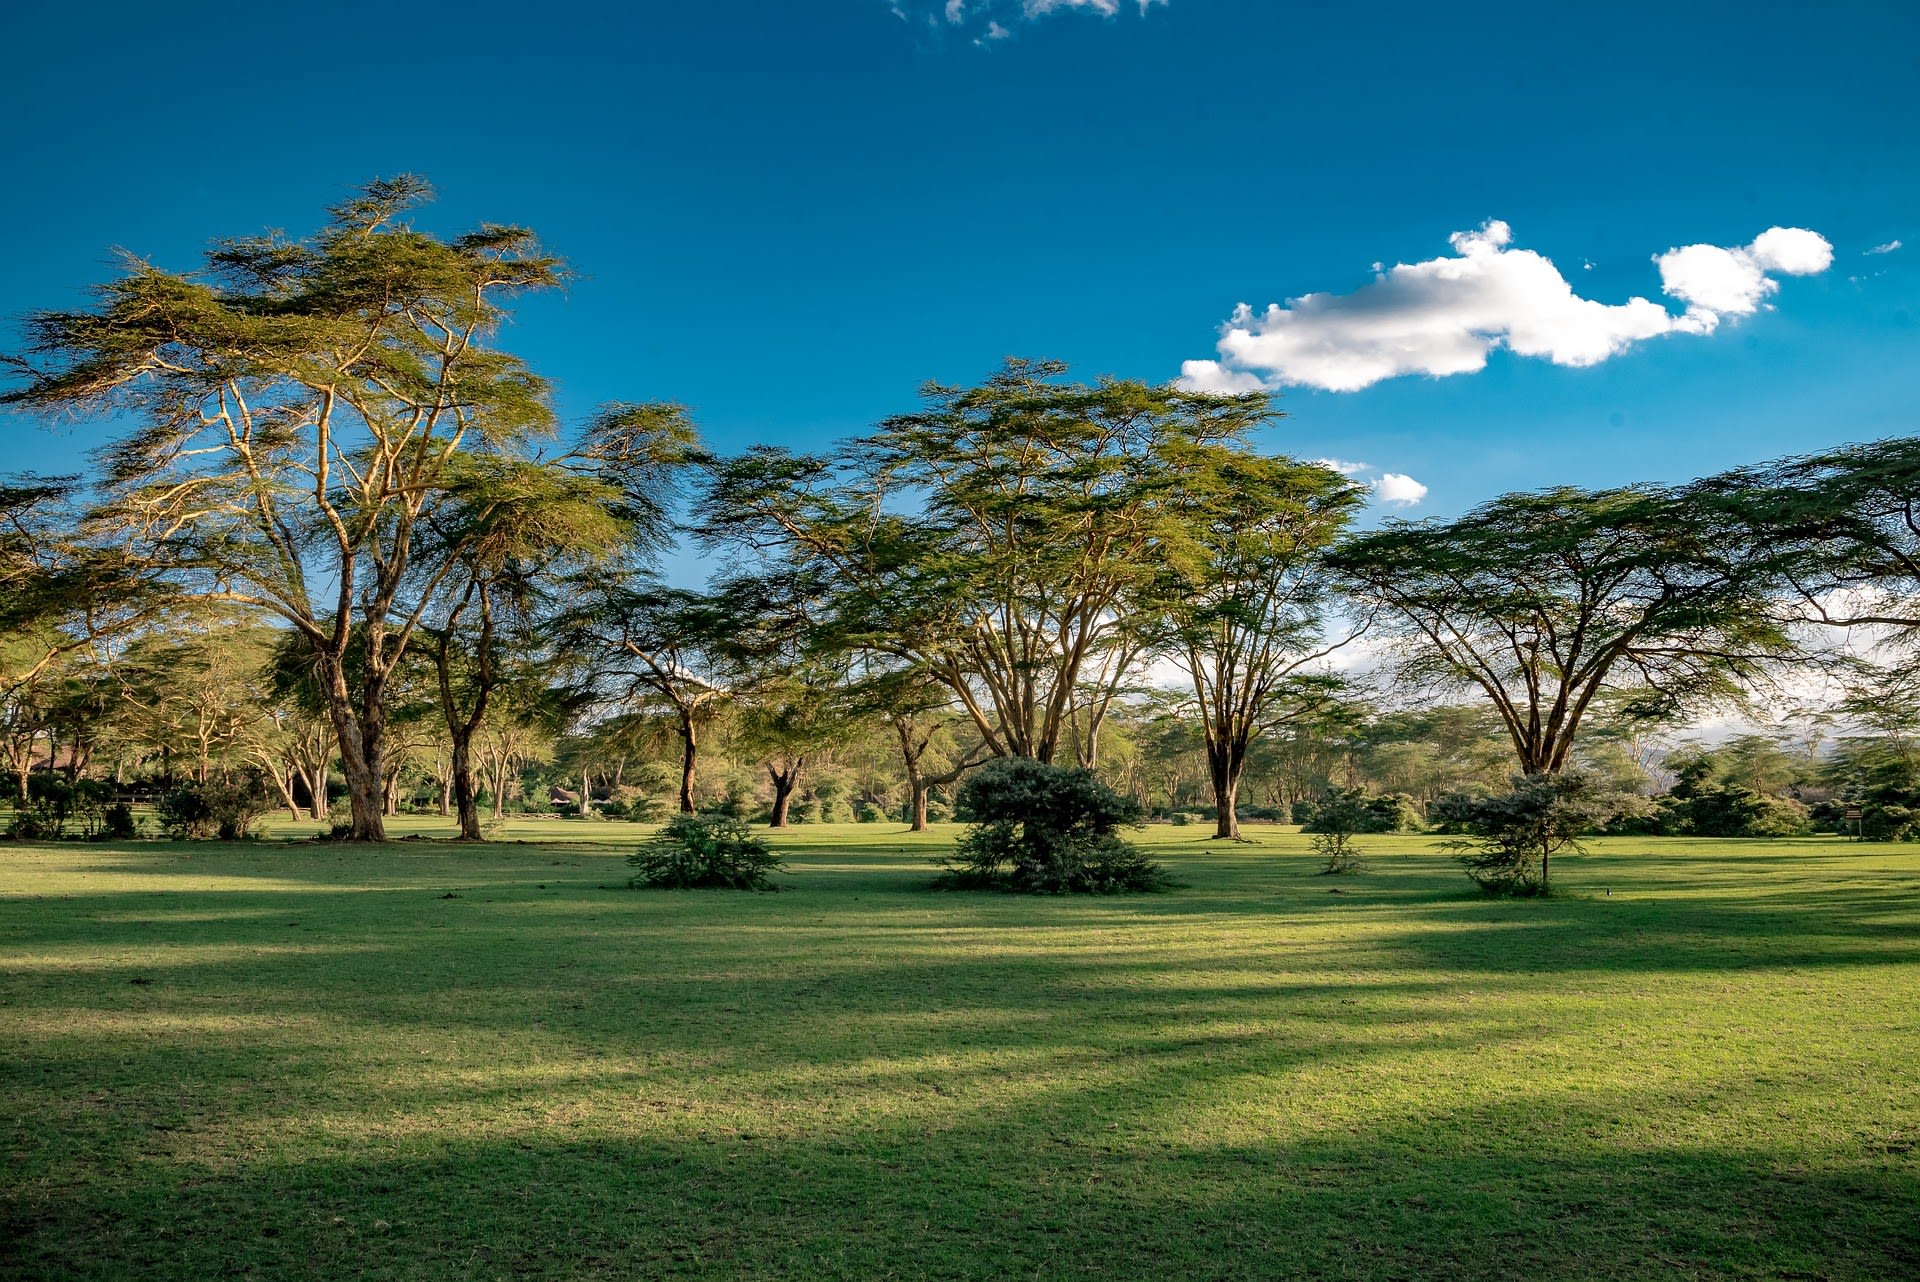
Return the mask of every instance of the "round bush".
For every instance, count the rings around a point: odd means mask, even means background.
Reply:
[[[1143,811],[1137,802],[1114,791],[1089,771],[1018,758],[1004,758],[986,764],[969,776],[956,795],[955,817],[972,825],[943,864],[941,884],[956,888],[987,888],[1026,893],[1105,893],[1156,890],[1169,884],[1163,870],[1117,833],[1121,826],[1137,826]]]
[[[768,874],[779,869],[780,859],[738,817],[724,814],[679,814],[626,861],[637,870],[628,883],[631,887],[674,889],[713,888],[764,891],[777,890]]]

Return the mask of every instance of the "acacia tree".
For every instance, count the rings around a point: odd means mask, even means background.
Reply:
[[[971,722],[954,711],[951,691],[918,669],[880,664],[854,681],[847,698],[856,711],[879,716],[892,732],[907,787],[909,828],[916,833],[928,830],[929,796],[933,788],[950,785],[989,756],[986,744],[976,735],[963,746],[958,730]]]
[[[992,754],[1053,760],[1065,739],[1096,743],[1098,718],[1156,636],[1153,594],[1165,548],[1182,511],[1177,495],[1212,455],[1202,447],[1235,444],[1274,415],[1266,396],[1216,397],[1115,379],[1090,385],[1055,382],[1066,368],[1055,362],[1015,360],[975,388],[926,385],[922,410],[889,418],[838,460],[763,447],[721,464],[699,510],[699,529],[708,542],[752,549],[767,561],[767,574],[807,575],[831,584],[831,625],[851,642],[923,672],[950,692]],[[1078,709],[1091,722],[1081,737],[1070,735]]]
[[[1793,650],[1769,597],[1768,566],[1683,492],[1643,486],[1594,492],[1568,488],[1498,497],[1453,522],[1398,522],[1346,542],[1331,557],[1349,592],[1407,644],[1402,671],[1410,679],[1477,686],[1491,699],[1525,775],[1556,774],[1566,766],[1583,719],[1605,689],[1621,689],[1632,695],[1625,711],[1643,717],[1669,716],[1734,693]]]
[[[1850,445],[1734,471],[1700,481],[1689,490],[1696,502],[1767,556],[1779,580],[1812,619],[1834,626],[1882,628],[1896,641],[1909,644],[1920,632],[1920,440],[1909,437]]]
[[[1166,563],[1171,584],[1169,644],[1189,674],[1198,710],[1216,813],[1216,839],[1238,839],[1237,794],[1253,741],[1281,725],[1314,716],[1338,694],[1339,681],[1312,668],[1365,631],[1365,622],[1327,634],[1330,577],[1321,556],[1364,501],[1364,489],[1323,466],[1223,450],[1204,472],[1209,485],[1184,488],[1181,499],[1192,509],[1181,525],[1189,535],[1173,545]]]
[[[124,546],[136,556],[145,578],[200,599],[246,604],[276,616],[303,639],[334,725],[357,840],[382,840],[388,685],[414,633],[459,564],[460,546],[436,543],[431,564],[417,540],[424,520],[449,499],[449,483],[469,455],[525,458],[555,427],[544,383],[518,359],[492,345],[513,296],[556,286],[563,272],[525,229],[490,224],[448,240],[417,230],[403,218],[430,195],[424,181],[409,177],[374,183],[332,210],[328,223],[309,240],[273,234],[218,241],[199,274],[178,274],[132,259],[85,310],[29,316],[23,382],[4,396],[5,404],[41,411],[127,415],[137,426],[103,450],[104,475],[85,527],[94,546]],[[616,430],[588,441],[574,457],[619,470],[626,444]]]
[[[646,576],[604,580],[583,604],[575,625],[604,658],[602,684],[624,688],[614,693],[645,710],[648,703],[672,717],[680,739],[681,761],[678,802],[681,813],[695,813],[694,792],[703,733],[732,699],[732,644],[740,619],[724,598],[686,589],[669,588]]]
[[[554,622],[571,604],[548,586],[559,582],[566,593],[574,576],[624,559],[627,567],[650,552],[666,522],[661,486],[627,495],[601,476],[519,460],[482,456],[468,459],[449,486],[450,501],[434,514],[422,533],[454,550],[452,570],[434,616],[427,621],[429,655],[449,745],[449,781],[463,840],[482,840],[473,746],[497,690],[505,682],[546,684],[565,656],[554,639],[566,633]],[[692,446],[693,432],[680,406],[619,406],[602,413],[589,435],[591,440],[617,432],[628,460],[650,454],[661,482]]]

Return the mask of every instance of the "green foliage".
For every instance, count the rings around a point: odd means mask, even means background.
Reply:
[[[1549,870],[1551,856],[1564,850],[1582,853],[1579,837],[1602,827],[1631,804],[1622,795],[1604,790],[1591,776],[1571,771],[1565,774],[1517,776],[1508,793],[1460,800],[1451,808],[1451,817],[1473,837],[1443,842],[1443,848],[1457,851],[1469,877],[1486,893],[1523,896],[1543,895],[1550,891]]]
[[[1384,831],[1376,826],[1377,818],[1366,797],[1356,789],[1331,794],[1315,809],[1309,828],[1311,849],[1322,859],[1322,874],[1344,874],[1361,870],[1365,865],[1361,850],[1352,840],[1357,833]]]
[[[1912,760],[1904,744],[1897,740],[1843,740],[1828,766],[1828,778],[1838,794],[1832,803],[1820,809],[1821,828],[1873,842],[1920,841],[1920,764]],[[1845,818],[1845,810],[1855,806],[1862,812],[1857,820]]]
[[[1811,770],[1807,760],[1784,753],[1776,742],[1764,736],[1742,736],[1717,749],[1673,754],[1666,763],[1676,773],[1676,782],[1661,807],[1665,830],[1681,835],[1716,837],[1779,837],[1803,835],[1812,830],[1806,805],[1779,792],[1803,781]]]
[[[972,825],[943,864],[942,885],[962,889],[989,888],[1025,893],[1107,893],[1159,890],[1170,884],[1162,869],[1117,833],[1120,827],[1137,825],[1143,812],[1138,803],[1114,791],[1086,769],[1052,765],[1025,758],[1000,758],[981,767],[968,777],[958,791],[955,816]]]
[[[1321,874],[1338,875],[1363,871],[1367,865],[1361,849],[1353,842],[1353,833],[1340,831],[1320,831],[1310,836],[1310,847],[1322,861]]]
[[[1549,774],[1566,768],[1583,718],[1605,690],[1627,693],[1617,713],[1641,720],[1672,719],[1728,699],[1764,676],[1768,662],[1793,651],[1775,607],[1773,565],[1750,541],[1733,534],[1688,491],[1649,486],[1593,491],[1564,486],[1536,493],[1503,495],[1449,522],[1394,522],[1350,541],[1332,558],[1358,602],[1379,609],[1384,629],[1413,643],[1402,674],[1409,679],[1480,688],[1501,715],[1524,773]]]
[[[156,813],[163,831],[175,839],[206,839],[214,832],[210,808],[201,785],[195,782],[187,782],[170,789],[160,795],[156,802]],[[336,825],[336,840],[343,826]]]
[[[637,870],[628,883],[635,888],[681,889],[712,888],[764,891],[777,890],[769,875],[780,868],[780,858],[736,816],[725,814],[677,814],[658,834],[626,859]]]
[[[241,840],[250,835],[255,822],[272,808],[273,800],[258,770],[231,771],[209,779],[206,784],[190,781],[169,790],[159,798],[156,807],[163,830],[176,839],[199,840],[213,838],[225,841]]]
[[[125,840],[134,838],[138,832],[138,822],[129,804],[116,802],[105,807],[102,813],[101,838],[111,840]]]
[[[1308,810],[1301,824],[1307,833],[1324,833],[1342,830],[1352,833],[1397,833],[1422,831],[1425,825],[1418,805],[1406,794],[1373,795],[1360,788],[1331,790]]]
[[[1707,837],[1782,837],[1803,835],[1811,831],[1808,808],[1792,798],[1773,796],[1735,785],[1706,787],[1690,792],[1674,809],[1680,825],[1675,829],[1682,834]]]
[[[1064,382],[1059,362],[1014,359],[976,387],[926,385],[920,411],[888,417],[874,433],[829,457],[760,446],[720,466],[698,513],[701,534],[770,556],[793,575],[826,585],[822,615],[840,636],[867,640],[894,657],[917,664],[975,713],[976,728],[995,753],[1049,759],[1067,742],[1072,711],[1090,698],[1101,707],[1114,697],[1128,665],[1103,661],[1138,648],[1159,626],[1176,593],[1168,571],[1204,559],[1193,496],[1229,492],[1244,474],[1224,470],[1253,458],[1247,438],[1276,415],[1265,392],[1221,397],[1132,381]],[[1339,484],[1323,475],[1311,479],[1328,489]]]

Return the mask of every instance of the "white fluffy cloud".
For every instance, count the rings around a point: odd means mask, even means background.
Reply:
[[[1375,495],[1380,502],[1403,507],[1418,504],[1428,493],[1428,487],[1407,475],[1387,471],[1372,482]]]
[[[1428,487],[1408,475],[1394,472],[1383,472],[1365,482],[1373,492],[1376,502],[1405,507],[1417,504],[1428,494]],[[1363,477],[1376,469],[1366,463],[1328,457],[1311,460],[1315,465],[1348,477]]]
[[[1808,275],[1827,269],[1833,250],[1824,237],[1805,229],[1773,227],[1743,248],[1689,245],[1655,256],[1665,293],[1687,305],[1681,316],[1642,296],[1614,305],[1579,297],[1552,261],[1530,250],[1512,248],[1509,224],[1493,219],[1476,231],[1457,233],[1450,239],[1455,255],[1377,270],[1374,280],[1349,294],[1314,293],[1257,312],[1241,303],[1222,329],[1217,359],[1184,361],[1180,383],[1190,389],[1228,393],[1295,385],[1350,392],[1402,374],[1439,376],[1480,371],[1495,347],[1573,367],[1595,365],[1648,338],[1670,333],[1709,333],[1723,316],[1750,315],[1779,287],[1772,275]]]
[[[1701,244],[1674,249],[1656,257],[1665,293],[1688,304],[1687,313],[1673,323],[1677,332],[1711,332],[1723,316],[1751,315],[1780,286],[1768,273],[1791,275],[1818,274],[1832,264],[1833,248],[1825,238],[1806,229],[1773,227],[1759,236],[1748,247],[1731,249]]]
[[[1333,458],[1312,459],[1314,465],[1333,471],[1343,476],[1350,476],[1371,470],[1369,464]]]

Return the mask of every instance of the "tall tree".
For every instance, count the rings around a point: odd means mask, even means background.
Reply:
[[[1199,714],[1216,812],[1216,839],[1238,839],[1237,796],[1252,743],[1262,734],[1288,722],[1313,716],[1338,694],[1339,682],[1314,668],[1365,630],[1365,621],[1329,631],[1330,577],[1322,555],[1364,501],[1364,489],[1325,467],[1221,449],[1218,458],[1199,471],[1206,482],[1185,487],[1180,498],[1192,509],[1181,524],[1188,536],[1172,544],[1166,563],[1171,581],[1170,647],[1188,672]]]
[[[573,604],[567,596],[574,577],[601,568],[629,568],[649,553],[667,519],[660,497],[642,492],[628,496],[603,477],[531,462],[482,456],[470,459],[450,485],[450,499],[427,525],[430,538],[457,550],[438,605],[425,624],[441,714],[448,734],[450,784],[463,840],[482,840],[473,747],[497,689],[507,682],[546,684],[564,657],[556,640],[566,629],[550,625]],[[651,454],[663,490],[667,473],[692,443],[691,429],[678,406],[633,406],[603,412],[589,439],[614,417],[626,420],[618,429],[627,455]]]
[[[199,274],[178,274],[132,259],[121,277],[98,288],[94,307],[29,316],[23,381],[4,395],[5,404],[42,411],[125,415],[136,427],[103,450],[104,476],[87,527],[95,546],[122,545],[136,554],[146,578],[203,599],[245,604],[275,615],[304,639],[334,724],[357,840],[382,840],[389,683],[413,635],[460,563],[461,546],[437,542],[429,565],[418,536],[471,455],[533,460],[533,448],[555,430],[545,384],[522,361],[493,345],[512,297],[558,285],[563,271],[525,229],[489,224],[449,240],[415,229],[405,217],[430,194],[424,181],[407,177],[374,183],[332,210],[327,224],[309,240],[272,234],[219,241]],[[616,432],[583,447],[589,462],[620,467],[623,442]]]
[[[657,709],[672,717],[682,748],[677,805],[683,814],[695,811],[694,793],[703,734],[731,700],[733,644],[739,615],[722,596],[667,587],[647,577],[603,581],[580,611],[578,625],[606,659],[602,669],[603,683],[625,688],[617,692],[641,710]]]
[[[1566,766],[1583,719],[1605,689],[1629,691],[1628,712],[1667,717],[1736,692],[1793,651],[1770,596],[1770,570],[1685,493],[1644,486],[1593,492],[1570,488],[1502,496],[1451,522],[1396,522],[1345,543],[1332,557],[1350,592],[1407,643],[1402,671],[1411,679],[1477,686],[1493,702],[1525,775],[1556,774]]]
[[[1216,397],[1115,379],[1089,385],[1058,382],[1066,367],[1054,362],[1014,360],[977,387],[926,386],[921,410],[889,418],[838,461],[762,448],[720,465],[698,515],[708,540],[753,549],[769,561],[768,573],[810,574],[834,584],[833,625],[856,642],[919,669],[947,688],[993,754],[1053,760],[1069,737],[1077,709],[1089,723],[1079,742],[1098,743],[1097,720],[1159,632],[1151,594],[1181,511],[1178,496],[1211,445],[1232,445],[1275,416],[1266,396]]]

